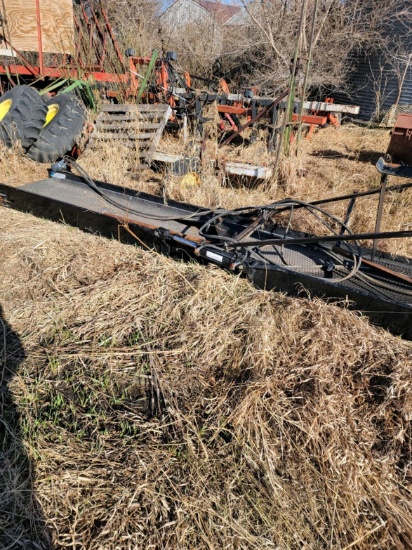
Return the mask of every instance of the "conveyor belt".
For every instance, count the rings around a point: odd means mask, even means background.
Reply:
[[[319,277],[324,277],[324,272],[322,267],[321,258],[326,263],[330,258],[325,254],[320,253],[312,248],[293,245],[291,246],[273,246],[261,247],[259,250],[260,254],[258,255],[252,251],[253,255],[261,259],[266,259],[269,263],[273,263],[288,269],[294,269],[298,271],[303,271],[308,274]]]
[[[337,241],[318,243],[263,244],[285,238],[285,229],[275,224],[254,230],[247,238],[251,242],[247,248],[224,246],[225,239],[235,239],[250,227],[251,219],[246,216],[208,210],[204,208],[171,200],[169,204],[164,204],[162,198],[101,182],[87,182],[75,176],[62,173],[54,177],[15,188],[0,183],[0,205],[32,213],[57,221],[62,220],[82,229],[132,244],[138,243],[173,257],[214,263],[237,274],[246,275],[258,288],[275,289],[294,294],[304,288],[310,294],[350,303],[369,315],[374,322],[390,328],[395,332],[412,337],[412,284],[397,275],[401,273],[412,279],[412,264],[410,258],[398,258],[394,261],[382,253],[374,262],[394,272],[380,270],[378,265],[354,265],[352,258],[336,257],[334,250]],[[289,240],[295,241],[307,235],[289,231]],[[362,250],[362,257],[370,258],[370,250]],[[203,227],[205,238],[199,235],[199,227]],[[347,244],[353,249],[356,255],[359,251],[352,245]]]
[[[104,191],[105,195],[120,204],[123,208],[118,208],[106,200],[85,183],[69,179],[50,178],[22,186],[18,188],[33,194],[65,203],[93,212],[114,216],[132,223],[141,223],[164,228],[188,236],[197,237],[198,233],[196,228],[188,226],[186,223],[173,220],[160,220],[155,217],[183,217],[192,215],[193,211],[166,205],[147,200],[136,195],[131,195],[106,189]],[[141,211],[145,216],[140,216],[135,211]]]

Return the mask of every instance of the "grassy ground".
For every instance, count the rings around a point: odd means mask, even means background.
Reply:
[[[161,256],[11,210],[1,209],[0,316],[0,344],[1,376],[0,547],[16,549],[255,548],[292,549],[384,549],[412,547],[410,480],[412,401],[410,387],[412,344],[373,326],[361,315],[310,297],[291,298],[275,292],[257,291],[247,282],[215,269],[177,263]],[[221,183],[212,174],[204,175],[201,188],[184,189],[178,180],[146,173],[140,181],[132,177],[112,152],[86,152],[81,164],[95,177],[201,204],[226,207],[263,203],[289,195],[307,200],[376,187],[380,180],[373,164],[390,140],[387,131],[349,128],[323,130],[303,146],[299,159],[282,162],[282,180],[250,189],[245,183]],[[45,176],[45,167],[19,157],[15,151],[1,150],[1,181],[15,185]],[[410,222],[411,191],[389,197],[385,214],[385,229],[405,228]],[[373,227],[376,200],[367,200],[357,213],[352,226],[361,230]],[[389,250],[411,254],[410,244],[392,243]]]

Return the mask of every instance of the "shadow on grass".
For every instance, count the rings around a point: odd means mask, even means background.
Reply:
[[[18,334],[14,332],[3,316],[3,311],[0,304],[0,545],[0,549],[48,550],[53,548],[50,534],[46,526],[41,508],[35,496],[33,488],[34,474],[32,465],[22,442],[19,414],[9,386],[19,366],[25,358],[25,352]]]
[[[317,150],[312,152],[311,156],[328,159],[344,159],[376,165],[376,163],[383,154],[382,152],[370,151],[368,150],[356,152],[356,151],[345,153],[347,154],[335,150],[327,149],[325,150]]]

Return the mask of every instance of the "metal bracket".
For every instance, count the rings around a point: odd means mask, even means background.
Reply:
[[[376,164],[376,167],[379,172],[384,175],[396,176],[399,177],[412,178],[412,166],[389,164],[385,163],[384,158],[380,157]]]
[[[170,232],[168,229],[161,227],[159,227],[159,228],[155,230],[155,236],[162,240],[166,241],[169,237],[170,236]]]
[[[11,203],[8,199],[6,194],[0,193],[0,206],[9,207]]]
[[[167,241],[171,238],[169,230],[161,227],[157,229],[156,229],[154,233],[155,237],[158,239],[158,243],[155,244],[155,248],[161,253],[166,255],[170,255],[171,249],[171,248]]]

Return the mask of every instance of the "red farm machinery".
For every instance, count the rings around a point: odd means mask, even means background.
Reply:
[[[58,3],[48,0],[3,0],[0,6],[0,93],[18,84],[33,84],[38,88],[43,88],[58,80],[65,81],[73,80],[94,82],[110,97],[116,97],[120,94],[124,97],[136,97],[139,89],[139,68],[142,64],[150,65],[151,58],[135,57],[130,49],[123,53],[118,44],[106,11],[101,1],[78,0],[74,3],[70,0],[62,0]],[[156,59],[155,64],[161,69],[161,60]]]

